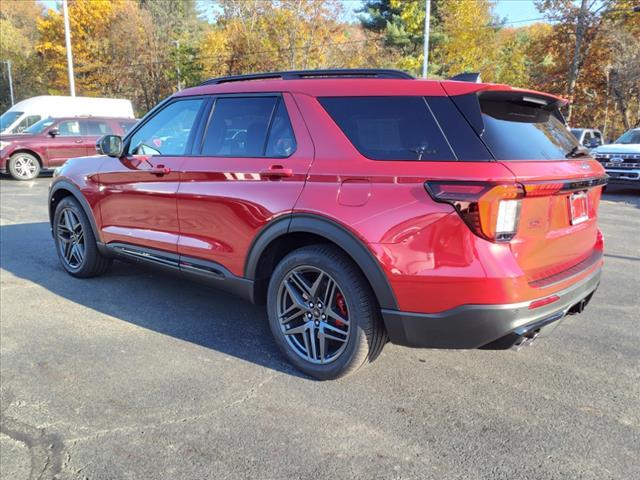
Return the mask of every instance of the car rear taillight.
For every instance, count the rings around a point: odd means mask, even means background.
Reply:
[[[438,202],[451,204],[474,233],[488,240],[496,242],[503,242],[510,241],[515,235],[517,231],[521,205],[521,200],[524,196],[524,188],[518,184],[505,184],[485,182],[427,181],[424,186],[432,198]]]

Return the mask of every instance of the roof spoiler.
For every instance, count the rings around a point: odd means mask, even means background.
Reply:
[[[452,77],[448,78],[448,80],[461,81],[475,83],[482,83],[481,77],[479,72],[465,72],[456,75]]]

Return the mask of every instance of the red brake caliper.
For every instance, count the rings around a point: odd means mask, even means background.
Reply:
[[[336,304],[340,314],[344,317],[346,318],[347,316],[347,311],[346,304],[345,300],[343,296],[340,292],[336,292]],[[339,320],[335,319],[336,326],[340,326],[339,327],[344,325],[344,323]]]

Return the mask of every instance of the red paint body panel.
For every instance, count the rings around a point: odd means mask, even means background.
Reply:
[[[182,180],[177,197],[180,228],[179,253],[219,263],[236,275],[242,276],[250,246],[259,231],[270,221],[280,216],[291,212],[304,186],[307,173],[314,157],[313,144],[301,115],[292,97],[284,93],[285,102],[297,141],[297,149],[289,158],[265,158],[211,157],[204,156],[188,158],[181,171]],[[259,172],[269,170],[273,165],[293,170],[291,176],[279,178],[269,178]]]
[[[423,186],[426,180],[480,181],[510,184],[592,178],[604,174],[598,163],[590,160],[564,160],[540,162],[453,161],[449,162],[377,161],[367,159],[358,152],[319,103],[315,96],[459,95],[482,90],[513,90],[536,94],[540,92],[512,89],[508,86],[454,82],[366,79],[249,81],[200,86],[180,92],[177,96],[229,93],[283,92],[298,148],[290,158],[152,157],[147,161],[98,157],[68,164],[61,173],[79,186],[92,206],[103,242],[126,242],[216,262],[234,274],[242,277],[252,242],[270,221],[290,213],[311,213],[332,220],[360,240],[378,262],[396,298],[398,310],[426,313],[440,312],[468,304],[508,304],[541,298],[563,289],[601,267],[601,259],[573,276],[562,277],[545,287],[532,286],[534,281],[563,273],[603,247],[597,224],[597,211],[601,187],[589,189],[589,221],[571,226],[566,194],[523,199],[518,233],[512,242],[494,243],[475,235],[450,204],[435,202]],[[271,180],[260,173],[275,165],[291,170],[291,176]],[[148,172],[150,165],[164,164],[173,170],[161,178]],[[99,175],[86,176],[89,163]]]
[[[120,159],[109,157],[102,164],[99,174],[99,180],[101,184],[101,194],[97,204],[100,216],[99,227],[104,243],[120,242],[163,250],[176,254],[179,234],[179,227],[176,195],[178,191],[180,179],[180,171],[186,158],[182,157],[157,156],[152,158],[138,157],[127,157]],[[151,172],[151,168],[162,164],[172,170],[167,175],[157,175]]]

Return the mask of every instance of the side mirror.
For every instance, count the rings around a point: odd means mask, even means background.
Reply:
[[[50,137],[55,137],[59,135],[59,129],[54,127],[55,128],[51,128],[48,132],[48,135],[52,136]]]
[[[123,150],[123,142],[121,137],[117,135],[105,135],[99,139],[96,144],[96,150],[99,154],[114,157],[121,157]]]

